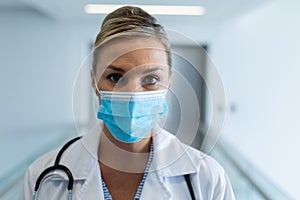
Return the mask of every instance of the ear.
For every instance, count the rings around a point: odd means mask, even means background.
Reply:
[[[99,94],[96,88],[95,77],[96,77],[92,68],[90,72],[91,77],[91,81],[93,90],[98,97],[99,95]]]

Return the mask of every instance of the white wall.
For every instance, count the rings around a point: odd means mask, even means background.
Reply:
[[[33,128],[46,126],[51,127],[63,124],[73,124],[72,101],[72,96],[73,86],[77,71],[87,52],[82,52],[87,49],[88,42],[92,40],[100,24],[86,30],[83,23],[72,23],[73,25],[61,23],[53,19],[47,17],[33,10],[22,9],[8,10],[1,9],[0,20],[0,45],[0,81],[1,101],[0,105],[1,115],[0,119],[1,134],[27,130]]]
[[[300,0],[275,0],[270,1],[259,8],[226,23],[222,27],[218,35],[211,44],[211,56],[218,67],[223,78],[227,101],[227,116],[224,128],[224,137],[230,142],[262,171],[292,196],[299,199],[300,195],[299,185],[300,175],[300,159],[299,155],[300,149],[300,129],[299,125],[300,103],[300,22]],[[229,109],[231,105],[236,106],[236,111],[232,113]]]

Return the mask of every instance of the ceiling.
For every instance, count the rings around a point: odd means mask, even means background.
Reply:
[[[200,6],[204,6],[206,10],[206,14],[202,16],[156,16],[161,24],[171,29],[184,32],[193,37],[197,38],[197,35],[202,34],[200,29],[208,29],[211,27],[218,25],[226,20],[243,14],[261,5],[267,1],[273,1],[271,0],[188,0],[184,1],[174,0],[163,0],[165,1],[157,0],[148,1],[142,0],[109,0],[111,1],[103,0],[26,0],[0,0],[0,12],[4,11],[12,13],[13,12],[20,12],[21,9],[31,12],[39,13],[39,15],[53,20],[83,25],[86,24],[99,24],[99,21],[104,17],[103,15],[87,14],[84,11],[84,5],[93,3],[102,4],[124,4],[125,1],[127,5],[179,5]],[[205,31],[209,34],[212,31]]]
[[[206,9],[206,14],[203,16],[184,16],[184,18],[191,18],[192,20],[197,19],[202,21],[213,22],[219,21],[247,11],[269,0],[228,0],[224,1],[216,0],[187,0],[183,2],[178,0],[164,0],[162,4],[161,0],[144,1],[142,0],[127,0],[125,4],[124,4],[125,0],[109,0],[111,1],[103,0],[42,0],[0,0],[0,7],[10,9],[19,8],[23,6],[26,7],[30,7],[43,13],[47,16],[50,16],[55,19],[62,20],[89,20],[97,16],[84,13],[83,9],[85,5],[89,3],[108,4],[121,4],[146,5],[177,5],[204,6]],[[158,18],[166,18],[171,20],[179,16],[161,16]]]

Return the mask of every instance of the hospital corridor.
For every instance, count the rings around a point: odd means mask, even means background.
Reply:
[[[132,199],[213,200],[292,200],[300,199],[299,181],[300,177],[300,129],[299,125],[300,101],[300,22],[300,0],[230,0],[148,1],[126,0],[98,1],[84,0],[73,1],[67,0],[0,0],[0,165],[0,200],[55,199]],[[75,138],[79,139],[62,148],[67,142]],[[41,175],[47,167],[53,167]]]

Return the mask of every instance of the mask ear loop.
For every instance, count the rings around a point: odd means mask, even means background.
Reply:
[[[102,90],[99,90],[98,86],[97,77],[96,79],[96,74],[95,73],[93,77],[94,81],[95,87],[96,92],[95,90],[96,95],[98,98],[98,104],[100,105],[101,100],[100,95],[100,91]]]
[[[98,96],[100,100],[100,91],[98,87],[98,83],[97,80],[96,75],[95,73],[93,77],[94,79],[95,87],[96,91],[95,91],[97,96]]]

